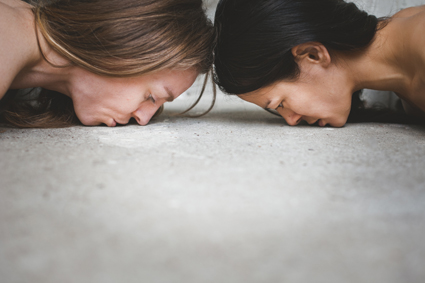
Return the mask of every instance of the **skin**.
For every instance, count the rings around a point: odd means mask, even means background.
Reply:
[[[114,126],[117,124],[127,124],[132,117],[141,125],[146,125],[161,106],[166,102],[171,102],[192,85],[198,74],[195,69],[181,71],[167,69],[133,78],[107,78],[94,75],[81,68],[75,77],[76,79],[71,82],[68,90],[63,92],[69,95],[73,101],[75,112],[82,123],[86,125],[97,125],[103,123],[109,126]]]
[[[114,78],[97,75],[74,65],[50,48],[42,36],[38,32],[41,47],[47,59],[55,65],[67,67],[60,68],[54,67],[44,60],[38,48],[33,15],[28,4],[18,0],[0,0],[0,51],[0,100],[7,90],[38,87],[56,91],[69,96],[73,101],[75,112],[80,121],[85,125],[101,125],[114,126],[118,124],[127,124],[132,117],[141,125],[146,125],[159,108],[167,101],[172,101],[189,88],[194,82],[199,72],[195,68],[184,70],[165,69],[135,77],[121,78]]]
[[[329,52],[320,42],[310,42],[295,46],[292,50],[293,55],[300,68],[300,76],[294,81],[279,81],[255,91],[239,95],[242,99],[254,103],[263,108],[274,109],[284,118],[289,125],[296,125],[303,120],[310,124],[316,123],[320,126],[330,125],[336,127],[342,127],[346,122],[350,111],[352,93],[364,88],[379,90],[394,91],[402,100],[407,112],[420,118],[425,116],[425,43],[425,6],[421,6],[403,10],[392,17],[391,21],[382,29],[378,31],[372,43],[365,50],[354,52]]]

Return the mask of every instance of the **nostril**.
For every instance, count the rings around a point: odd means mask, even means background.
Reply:
[[[134,114],[133,113],[132,118],[134,118],[138,124],[140,124],[140,120],[138,116]]]
[[[136,115],[134,117],[139,125],[144,126],[148,124],[149,120],[150,119],[145,119],[147,118],[142,116]]]
[[[155,112],[157,113],[161,111],[161,107],[160,109],[152,107],[149,109],[143,109],[143,110],[140,108],[132,113],[132,117],[136,120],[138,124],[143,126],[148,124],[152,117],[153,115],[154,117]]]
[[[301,117],[297,120],[296,125],[297,125],[302,121],[302,117]]]
[[[136,120],[137,124],[141,125],[145,125],[146,124],[145,122],[140,115],[137,114],[139,113],[133,113],[133,116],[132,117]]]

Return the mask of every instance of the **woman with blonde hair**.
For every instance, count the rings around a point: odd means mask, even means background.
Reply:
[[[209,72],[212,63],[213,29],[204,12],[201,0],[80,0],[34,1],[29,4],[18,0],[0,0],[0,30],[1,34],[0,49],[0,114],[4,120],[21,127],[58,127],[81,123],[85,125],[105,124],[109,126],[128,123],[132,117],[143,126],[161,109],[164,102],[173,100],[193,84],[198,74]],[[22,93],[21,89],[41,88],[41,93]]]

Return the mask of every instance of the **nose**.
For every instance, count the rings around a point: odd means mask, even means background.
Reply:
[[[132,113],[132,117],[136,120],[138,124],[143,126],[148,124],[151,119],[158,110],[159,109],[161,109],[161,106],[160,108],[154,107],[141,107]]]
[[[291,110],[286,108],[283,109],[279,111],[279,112],[283,118],[284,118],[288,125],[293,126],[297,125],[301,122],[302,118],[302,115],[298,114]]]

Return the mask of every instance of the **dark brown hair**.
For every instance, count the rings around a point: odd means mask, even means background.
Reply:
[[[277,81],[297,78],[299,74],[299,69],[290,50],[297,45],[309,42],[320,42],[329,50],[348,51],[359,50],[368,46],[373,39],[378,28],[379,19],[361,10],[353,3],[337,0],[221,0],[218,5],[215,16],[215,24],[218,36],[215,52],[215,80],[221,90],[230,94],[238,94],[247,93],[270,85]]]

